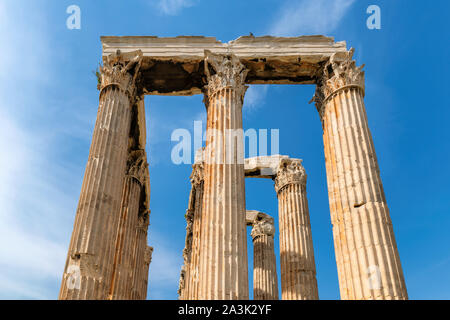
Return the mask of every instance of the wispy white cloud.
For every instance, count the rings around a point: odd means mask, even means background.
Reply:
[[[157,6],[160,12],[167,15],[176,15],[178,14],[185,8],[191,7],[197,4],[197,0],[158,0],[157,2]]]
[[[74,96],[68,101],[57,100],[67,98],[54,92],[61,92],[58,84],[48,80],[61,78],[51,57],[53,51],[48,36],[49,32],[45,23],[45,15],[36,8],[36,19],[18,19],[23,13],[20,4],[11,1],[0,3],[0,36],[9,44],[2,49],[0,81],[0,173],[0,290],[0,299],[56,299],[61,281],[85,164],[74,149],[74,145],[82,144],[84,152],[88,150],[97,106],[95,100],[90,101],[85,97]],[[169,247],[165,241],[152,238],[152,243],[155,247],[154,257],[151,267],[150,287],[154,289],[151,298],[166,298],[169,292],[176,292],[182,260],[180,252]],[[167,125],[167,130],[148,130],[152,133],[158,132],[159,137],[155,137],[158,142],[170,142],[171,125]],[[189,125],[184,118],[177,125],[182,127]],[[33,54],[29,54],[29,50],[26,46],[33,48]],[[200,113],[194,119],[203,117]],[[26,91],[26,94],[16,94]]]
[[[45,156],[47,150],[35,147],[42,144],[42,137],[36,137],[19,126],[16,121],[4,113],[0,111],[0,147],[8,152],[3,152],[0,161],[0,201],[2,208],[0,215],[0,274],[7,279],[0,282],[0,298],[26,298],[37,299],[57,297],[57,291],[53,292],[49,291],[49,287],[56,287],[60,280],[65,259],[68,238],[63,235],[64,230],[68,232],[66,226],[71,223],[65,220],[67,216],[60,213],[73,211],[69,195],[55,181],[59,174],[64,170]]]
[[[73,217],[77,189],[69,182],[75,180],[76,170],[70,167],[70,162],[59,162],[54,158],[59,156],[58,151],[64,147],[58,139],[66,133],[59,131],[55,123],[51,124],[48,119],[52,117],[49,101],[43,95],[43,89],[49,85],[53,74],[51,55],[45,16],[41,14],[29,16],[27,9],[39,11],[39,8],[32,8],[10,1],[0,3],[0,37],[9,45],[3,47],[0,68],[5,71],[0,74],[0,147],[2,151],[0,158],[0,202],[2,206],[0,213],[0,299],[56,299],[61,279]],[[33,54],[29,54],[29,48],[33,48]],[[42,123],[35,118],[42,117]]]
[[[269,87],[269,85],[250,85],[245,95],[244,102],[244,112],[250,112],[253,110],[255,110],[263,105],[264,105],[265,99],[267,95]]]
[[[85,117],[79,109],[66,108],[63,115],[54,113],[63,111],[54,109],[49,103],[48,97],[43,97],[40,89],[50,84],[54,78],[51,56],[52,50],[44,14],[27,15],[30,9],[20,9],[21,5],[13,1],[1,1],[0,6],[0,36],[7,45],[3,47],[0,62],[0,148],[0,201],[2,205],[0,212],[0,298],[27,298],[31,299],[56,298],[61,279],[80,186],[73,182],[82,180],[82,169],[67,157],[62,161],[63,156],[59,152],[65,149],[67,141],[61,141],[61,137],[72,138],[88,143],[92,133],[92,125],[95,118],[95,109]],[[182,259],[180,252],[171,248],[163,237],[153,236],[150,243],[156,247],[150,269],[150,298],[167,297],[167,290],[176,292]],[[168,147],[167,157],[170,158],[170,134],[174,128],[193,128],[193,120],[201,120],[206,123],[206,112],[199,112],[193,117],[180,118],[176,122],[171,115],[161,119],[152,115],[148,119],[150,140]],[[245,105],[250,110],[263,104],[268,90],[266,86],[251,86],[246,95]],[[162,13],[170,15],[178,14],[182,9],[195,5],[198,1],[162,0],[157,2]],[[296,27],[287,31],[281,24],[273,27],[281,32],[306,32],[302,28],[310,23],[293,23]],[[38,114],[47,114],[49,119],[30,127],[31,118]],[[281,14],[291,20],[302,14],[291,12],[286,8]],[[345,4],[354,1],[337,1]],[[150,156],[159,153],[150,151]],[[31,8],[37,12],[40,8]],[[29,54],[32,47],[33,54]],[[308,6],[302,1],[303,6]]]
[[[349,9],[356,0],[338,0],[334,1],[324,0],[301,0],[299,1],[288,1],[283,5],[272,26],[269,31],[269,34],[277,36],[294,36],[310,34],[326,34],[334,31],[338,26]]]

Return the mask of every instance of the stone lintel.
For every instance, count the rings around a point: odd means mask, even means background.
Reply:
[[[202,94],[201,90],[204,84],[204,67],[205,49],[217,54],[233,54],[237,56],[249,71],[246,80],[246,84],[314,84],[319,69],[334,53],[347,52],[346,42],[335,42],[333,38],[319,35],[315,36],[283,37],[264,36],[260,37],[244,36],[224,44],[213,37],[193,36],[167,37],[160,38],[155,36],[127,36],[123,37],[109,36],[101,37],[104,57],[119,51],[124,53],[141,49],[144,58],[141,65],[142,85],[145,94],[166,95],[185,95]]]
[[[279,166],[281,160],[286,159],[297,160],[301,160],[292,158],[286,155],[272,155],[270,156],[261,156],[249,158],[246,158],[244,163],[245,177],[248,178],[259,178],[274,179],[277,174]],[[195,154],[195,162],[196,164],[200,163],[205,159],[203,154],[204,148],[197,150]]]
[[[256,222],[261,220],[265,218],[268,219],[273,219],[271,216],[265,213],[255,210],[246,210],[246,225],[249,226],[253,226],[255,223]]]
[[[289,159],[289,156],[283,155],[274,155],[270,156],[263,156],[248,158],[246,158],[244,166],[245,170],[245,176],[248,178],[265,178],[272,179],[276,176],[279,164],[282,159]]]

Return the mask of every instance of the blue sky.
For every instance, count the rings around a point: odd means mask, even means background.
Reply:
[[[224,42],[252,33],[256,36],[266,35],[293,36],[308,34],[325,34],[347,42],[348,48],[354,47],[357,64],[366,64],[366,106],[410,299],[450,299],[450,185],[450,147],[448,77],[450,70],[448,59],[450,55],[448,15],[450,3],[446,1],[413,2],[405,0],[377,1],[327,0],[301,1],[222,1],[180,0],[92,1],[4,1],[0,2],[0,98],[0,299],[57,299],[98,105],[98,93],[93,72],[101,59],[100,35],[155,35],[159,36],[196,35],[214,36]],[[171,132],[179,127],[193,131],[193,120],[205,120],[206,114],[200,95],[191,97],[146,97],[146,107],[151,183],[151,210],[149,244],[155,247],[149,280],[149,299],[176,299],[185,233],[184,214],[188,203],[190,165],[173,165],[169,154],[174,144],[170,139]],[[308,193],[320,299],[339,299],[339,294],[327,192],[321,126],[315,107],[308,103],[314,92],[314,86],[252,86],[247,93],[244,104],[244,129],[280,129],[280,153],[303,159],[308,175]],[[246,208],[263,211],[277,217],[277,202],[272,181],[246,179]],[[368,30],[366,9],[372,3],[381,7],[381,30]],[[81,8],[81,30],[68,30],[66,8],[74,3]]]

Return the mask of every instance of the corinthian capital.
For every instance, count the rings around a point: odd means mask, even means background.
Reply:
[[[100,75],[98,88],[101,92],[106,87],[114,85],[119,87],[123,91],[127,93],[130,97],[134,95],[136,78],[139,71],[143,56],[141,49],[136,51],[127,53],[118,52],[108,56],[103,59],[103,65],[100,69]]]
[[[275,233],[274,219],[268,215],[261,212],[259,212],[252,224],[252,228],[251,235],[253,240],[257,237],[264,235],[271,236],[273,237]]]
[[[362,71],[364,65],[357,67],[355,61],[353,60],[354,48],[347,52],[338,52],[333,54],[328,62],[324,66],[318,78],[316,92],[312,100],[316,103],[316,106],[322,119],[323,109],[322,107],[328,99],[341,89],[351,87],[356,87],[362,90],[363,94],[365,89],[364,80],[364,71]]]
[[[284,186],[291,184],[300,184],[305,186],[307,177],[304,167],[302,165],[302,160],[298,159],[293,159],[287,158],[289,159],[281,159],[280,161],[275,180],[275,187],[277,194]]]
[[[145,150],[136,150],[129,153],[128,166],[128,175],[134,178],[143,186],[144,186],[149,178],[149,173],[147,159]]]
[[[248,70],[234,54],[225,55],[221,54],[215,54],[205,49],[205,73],[207,77],[207,84],[205,87],[205,93],[207,96],[211,96],[222,88],[230,87],[238,91],[242,98],[242,100],[247,88],[245,82]]]

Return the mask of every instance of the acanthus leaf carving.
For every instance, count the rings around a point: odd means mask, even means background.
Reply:
[[[287,158],[289,159],[281,159],[279,165],[276,176],[274,180],[275,182],[275,188],[277,193],[284,187],[290,184],[300,184],[304,186],[306,185],[306,181],[307,177],[304,167],[302,165],[302,160],[298,159],[293,159]]]
[[[318,111],[321,119],[323,119],[324,106],[329,98],[342,89],[352,87],[360,88],[364,96],[365,86],[365,75],[363,69],[364,65],[357,67],[355,60],[353,60],[354,49],[353,48],[346,52],[340,52],[334,53],[320,71],[318,78],[315,95],[310,102],[315,102]]]
[[[98,88],[101,92],[107,87],[115,85],[123,91],[127,93],[129,97],[134,97],[136,88],[135,83],[141,64],[143,58],[143,54],[141,50],[127,53],[121,53],[118,49],[117,53],[104,57],[103,62],[103,66],[100,67],[100,76]]]
[[[207,83],[204,89],[206,106],[207,104],[207,97],[210,97],[222,89],[229,87],[234,89],[241,98],[241,102],[248,87],[244,84],[249,70],[242,63],[238,57],[233,54],[223,55],[225,54],[215,54],[208,50],[205,50],[205,73],[207,77]],[[210,66],[215,73],[212,75],[209,68]]]
[[[129,152],[127,164],[127,177],[133,179],[140,185],[141,191],[144,195],[140,197],[139,213],[138,220],[138,227],[146,231],[148,227],[149,223],[149,218],[150,212],[149,205],[150,193],[149,172],[147,158],[145,150],[140,149],[138,150],[134,150]]]
[[[271,236],[273,237],[275,233],[274,219],[268,215],[263,213],[259,213],[256,217],[252,224],[252,228],[251,235],[252,239],[256,239],[254,238],[264,235]]]
[[[128,162],[128,170],[127,174],[132,177],[136,179],[142,186],[146,183],[149,178],[148,167],[147,159],[145,150],[135,150],[130,152]]]

